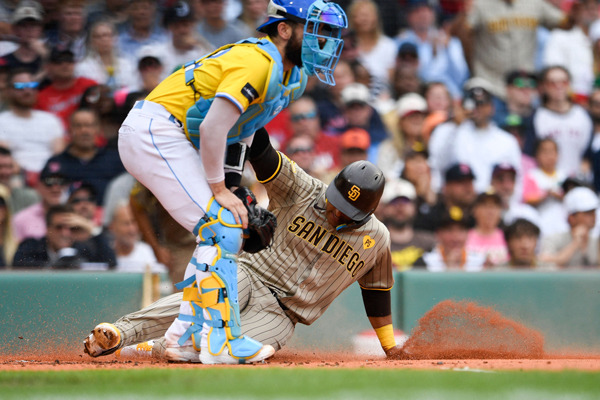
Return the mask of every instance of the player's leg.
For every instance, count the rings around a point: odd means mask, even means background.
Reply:
[[[212,192],[202,173],[203,169],[198,153],[186,139],[180,129],[175,129],[168,119],[154,118],[143,110],[133,109],[119,131],[119,148],[124,155],[123,162],[128,171],[153,193],[173,218],[185,228],[195,233],[200,232],[200,242],[187,269],[183,287],[188,285],[188,300],[184,297],[179,316],[167,334],[168,347],[175,348],[193,345],[195,349],[206,348],[205,361],[211,363],[254,362],[272,355],[272,349],[241,335],[239,309],[237,303],[237,265],[235,256],[241,247],[241,227],[236,225],[232,214],[212,200]],[[201,336],[201,343],[190,340],[190,334],[192,339]]]
[[[114,353],[116,350],[129,345],[136,344],[163,336],[178,314],[182,297],[182,293],[175,293],[159,300],[140,310],[124,316],[112,324],[106,323],[98,324],[84,341],[84,352],[93,357],[97,357]]]

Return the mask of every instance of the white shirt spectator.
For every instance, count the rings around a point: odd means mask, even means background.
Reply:
[[[512,135],[497,127],[494,123],[490,123],[486,129],[478,129],[470,119],[458,126],[455,136],[453,148],[453,161],[466,164],[471,167],[475,176],[474,186],[477,192],[483,192],[487,190],[490,185],[493,168],[496,164],[508,163],[516,168],[518,178],[520,175],[521,151],[518,142]],[[515,189],[516,192],[520,193],[520,189]],[[516,182],[520,182],[519,177]]]
[[[133,87],[138,86],[139,76],[136,68],[130,60],[120,57],[116,57],[113,74],[111,76],[97,54],[89,54],[75,66],[75,75],[92,79],[101,84],[105,84],[109,86],[114,90],[127,87]]]
[[[452,165],[453,159],[453,147],[455,135],[458,126],[454,121],[450,121],[438,125],[432,132],[428,146],[429,154],[429,164],[431,168],[432,180],[432,189],[438,192],[442,188],[445,171]]]
[[[426,265],[426,269],[431,272],[441,272],[449,270],[449,269],[445,262],[439,247],[437,247],[430,252],[426,253],[422,256]],[[467,272],[477,272],[483,270],[485,261],[485,255],[479,253],[465,252],[465,258],[464,265],[460,268]]]
[[[381,35],[376,45],[368,52],[360,51],[359,54],[359,60],[361,63],[367,70],[375,81],[387,86],[390,84],[389,79],[390,81],[389,71],[395,67],[396,57],[398,50],[396,42],[392,39],[384,35]]]
[[[543,61],[544,66],[550,66],[559,65],[565,67],[569,72],[572,78],[571,85],[576,94],[588,95],[591,91],[594,80],[592,43],[589,37],[578,27],[574,27],[572,30],[566,30],[556,29],[551,32],[545,45]]]
[[[581,107],[577,105],[573,105],[567,113],[560,114],[543,107],[541,107],[534,113],[534,128],[538,139],[550,137],[555,140],[558,146],[558,160],[557,169],[568,176],[572,176],[578,173],[583,156],[590,142],[592,133],[592,122],[586,111]]]
[[[166,273],[167,271],[166,267],[162,264],[158,262],[150,245],[144,242],[137,241],[131,253],[125,256],[117,256],[117,265],[116,270],[119,272],[145,272],[148,265],[149,265],[153,273]]]
[[[18,165],[26,171],[35,172],[40,172],[49,158],[57,151],[57,142],[62,140],[65,134],[64,128],[61,120],[54,115],[48,112],[36,110],[31,110],[31,118],[23,118],[14,114],[11,110],[0,113],[0,142],[6,144],[12,152],[14,158]]]

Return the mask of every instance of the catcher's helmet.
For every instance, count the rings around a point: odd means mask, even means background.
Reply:
[[[328,187],[326,193],[327,201],[344,214],[353,220],[356,224],[361,224],[367,221],[378,205],[384,189],[385,183],[385,179],[382,171],[372,163],[367,161],[357,161],[345,167],[340,173],[339,172]]]
[[[265,27],[277,22],[289,20],[304,25],[304,35],[302,45],[302,56],[303,66],[310,75],[316,75],[319,80],[330,85],[334,85],[333,72],[340,57],[344,42],[341,38],[342,29],[347,28],[348,24],[346,15],[339,5],[321,0],[270,0],[267,11],[268,20],[261,25],[256,30],[263,32]]]

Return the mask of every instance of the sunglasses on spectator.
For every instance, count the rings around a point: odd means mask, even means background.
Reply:
[[[296,115],[291,115],[290,119],[291,119],[292,122],[298,122],[305,119],[312,119],[316,117],[317,116],[317,112],[315,111],[311,111],[311,112],[295,114]]]
[[[36,89],[39,85],[39,83],[37,82],[16,82],[14,83],[13,84],[13,88],[17,90],[34,89]]]
[[[54,229],[60,231],[64,230],[68,230],[71,232],[77,232],[81,230],[81,227],[76,226],[72,226],[65,224],[54,224],[56,225],[52,225],[52,229]]]
[[[529,78],[525,78],[517,77],[519,78],[515,78],[512,82],[512,85],[519,88],[536,88],[536,83],[533,79]]]
[[[77,204],[83,202],[92,202],[92,203],[96,201],[95,198],[91,197],[81,197],[77,198],[74,198],[69,201],[69,203],[73,204]]]
[[[56,185],[60,186],[65,184],[65,180],[61,178],[57,177],[46,177],[48,178],[44,178],[42,181],[45,186],[50,187]]]
[[[293,155],[302,152],[311,152],[313,151],[313,147],[296,147],[288,149],[288,153],[289,155]]]

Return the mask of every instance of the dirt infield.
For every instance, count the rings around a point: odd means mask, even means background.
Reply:
[[[379,357],[360,356],[353,353],[330,353],[286,350],[276,353],[274,357],[266,362],[250,366],[233,366],[237,368],[301,367],[308,368],[386,368],[409,369],[449,369],[471,371],[516,370],[575,370],[600,371],[600,354],[548,354],[544,352],[544,340],[542,334],[507,318],[495,310],[469,302],[458,302],[447,300],[438,304],[422,317],[403,347],[405,360],[389,360]],[[18,356],[0,356],[0,371],[13,370],[66,370],[99,369],[164,368],[216,368],[199,364],[168,363],[154,360],[118,359],[113,355],[95,359],[83,354],[53,354],[41,355],[23,354]]]

